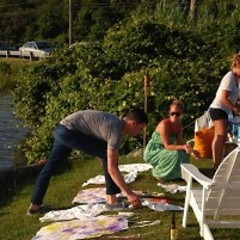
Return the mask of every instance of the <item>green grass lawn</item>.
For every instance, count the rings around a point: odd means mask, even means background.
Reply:
[[[20,181],[18,178],[14,190],[7,189],[1,193],[0,200],[0,240],[29,240],[34,237],[37,231],[42,227],[51,223],[49,222],[42,223],[38,220],[41,215],[31,216],[27,216],[26,211],[28,207],[33,186],[36,176],[28,177],[28,180]],[[71,203],[74,197],[81,188],[81,185],[90,178],[103,173],[97,160],[87,157],[82,160],[75,161],[70,165],[66,165],[64,171],[53,177],[47,194],[45,198],[45,204],[48,204],[55,209],[61,209],[71,207]],[[120,237],[117,239],[126,239],[126,235],[130,239],[146,239],[156,240],[160,239],[169,240],[169,230],[171,223],[171,212],[157,212],[143,206],[141,209],[134,210],[134,216],[130,219],[137,221],[148,220],[152,221],[157,220],[161,221],[159,225],[132,229],[130,224],[129,229],[120,233],[113,234]],[[179,230],[179,240],[196,240],[201,239],[199,235],[199,228],[196,220],[191,210],[189,216],[189,226],[185,229],[181,227],[182,216],[182,212],[177,213],[176,223]],[[150,171],[148,172],[140,173],[135,182],[131,185],[133,190],[139,190],[159,192],[164,192],[161,188],[156,185],[156,181],[152,176]],[[239,239],[239,230],[220,230],[212,231],[216,240],[235,240]],[[174,195],[165,192],[166,198],[167,196],[173,204],[177,204],[183,206],[184,202],[185,193],[178,193]],[[135,163],[143,162],[142,158],[134,158],[120,157],[120,164]],[[211,165],[211,160],[207,160],[200,162],[193,162],[206,172]],[[111,236],[104,236],[98,239],[111,239]],[[185,185],[185,181],[175,181],[181,185]],[[140,234],[139,238],[129,237],[135,234]]]

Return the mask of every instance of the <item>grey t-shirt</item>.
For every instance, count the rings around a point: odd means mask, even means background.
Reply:
[[[59,123],[63,125],[70,129],[75,131],[79,131],[85,134],[98,138],[107,142],[109,148],[113,148],[119,151],[122,135],[123,125],[123,121],[118,117],[112,114],[104,112],[92,110],[82,110],[84,111],[79,111],[69,115]]]

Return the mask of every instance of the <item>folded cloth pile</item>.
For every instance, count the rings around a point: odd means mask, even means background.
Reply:
[[[152,167],[150,164],[144,163],[138,163],[134,164],[129,164],[119,165],[118,167],[121,172],[126,172],[129,174],[124,175],[124,179],[127,184],[134,182],[137,176],[138,172],[142,172],[147,171],[150,169],[152,169]],[[90,184],[105,184],[105,179],[103,175],[97,175],[97,176],[88,180],[87,182],[83,183],[82,187],[84,187]]]
[[[90,179],[86,182],[82,184],[82,187],[84,187],[91,184],[97,184],[101,185],[105,184],[105,177],[102,175],[98,175],[95,177]],[[133,172],[126,174],[123,176],[126,183],[128,184],[134,182],[137,176],[137,172]]]
[[[186,190],[186,186],[181,186],[177,184],[167,184],[169,185],[165,184],[160,183],[156,184],[160,187],[165,189],[167,193],[168,192],[172,194],[174,194],[178,192],[185,192]]]
[[[119,167],[118,167],[121,172],[142,172],[147,171],[153,168],[152,167],[150,164],[146,163],[136,163],[134,164],[129,164],[119,165]]]

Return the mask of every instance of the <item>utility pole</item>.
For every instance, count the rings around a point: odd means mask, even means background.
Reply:
[[[69,48],[71,46],[72,42],[72,0],[69,0]]]

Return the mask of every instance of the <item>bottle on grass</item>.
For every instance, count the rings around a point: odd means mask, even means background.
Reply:
[[[172,219],[170,231],[170,240],[177,240],[178,238],[178,230],[176,224],[176,214],[173,210]]]

